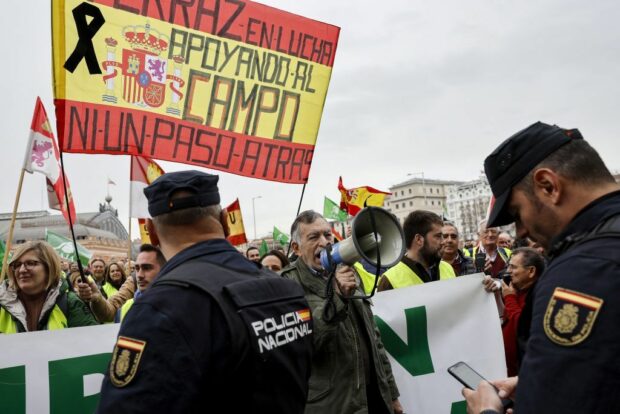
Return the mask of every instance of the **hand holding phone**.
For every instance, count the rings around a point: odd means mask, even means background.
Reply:
[[[448,373],[452,375],[456,379],[467,388],[476,391],[479,383],[483,381],[488,382],[488,381],[464,362],[461,361],[448,368]],[[513,401],[509,399],[500,399],[504,410],[505,410],[513,406]],[[497,387],[491,384],[497,393],[498,391]]]

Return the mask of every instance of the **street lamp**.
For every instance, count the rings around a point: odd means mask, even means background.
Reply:
[[[256,224],[255,205],[255,200],[263,197],[259,195],[252,198],[252,202],[253,220],[254,235],[254,239],[255,241],[257,237],[256,232]]]
[[[425,206],[427,205],[427,198],[425,186],[425,176],[423,171],[419,172],[408,173],[407,176],[410,176],[421,175],[422,180],[422,184],[424,196]]]

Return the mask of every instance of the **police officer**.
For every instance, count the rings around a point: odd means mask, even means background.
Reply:
[[[495,382],[502,396],[515,397],[515,413],[620,413],[620,335],[620,260],[620,189],[598,154],[582,137],[577,129],[568,130],[538,122],[512,136],[498,147],[485,161],[485,171],[496,200],[490,215],[489,226],[497,226],[515,222],[518,237],[528,237],[542,245],[550,257],[549,265],[535,287],[530,336],[519,377]],[[470,413],[501,411],[498,395],[489,384],[482,383],[476,392],[464,390]]]
[[[144,190],[152,219],[146,223],[152,239],[157,240],[162,252],[168,261],[142,298],[133,305],[123,322],[102,387],[98,413],[136,413],[141,412],[182,413],[212,412],[253,413],[302,413],[305,405],[311,361],[312,325],[303,290],[296,283],[281,278],[271,272],[259,269],[240,254],[225,240],[216,176],[196,171],[183,171],[163,175]]]

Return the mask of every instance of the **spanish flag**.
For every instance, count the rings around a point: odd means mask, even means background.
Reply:
[[[374,206],[379,207],[383,206],[384,200],[386,195],[390,195],[391,193],[381,191],[369,186],[358,187],[350,189],[346,189],[343,185],[342,181],[342,177],[339,178],[338,188],[341,194],[340,209],[346,211],[351,215],[354,216],[366,206]]]
[[[146,218],[150,217],[148,210],[148,202],[143,192],[144,188],[153,182],[160,176],[164,174],[163,170],[156,162],[149,158],[141,156],[131,156],[130,181],[130,217],[138,218],[142,244],[152,243],[150,236],[146,228]]]
[[[227,227],[226,231],[227,235],[227,240],[233,245],[239,245],[247,242],[243,221],[240,208],[239,200],[237,198],[233,203],[226,207],[224,211],[226,215],[226,223]]]

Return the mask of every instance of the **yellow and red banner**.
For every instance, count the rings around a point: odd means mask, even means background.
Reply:
[[[54,89],[59,140],[63,152],[131,154],[196,165],[261,179],[291,183],[303,183],[307,181],[336,50],[339,28],[257,3],[243,0],[172,1],[122,0],[52,0],[53,26]]]
[[[227,235],[227,240],[233,245],[239,245],[247,242],[243,221],[240,208],[239,200],[237,198],[234,202],[224,209],[224,212],[226,216],[226,223],[227,227],[226,231]]]
[[[341,194],[340,209],[347,212],[351,215],[354,216],[366,206],[371,206],[382,207],[384,202],[385,196],[392,193],[381,191],[369,186],[358,187],[349,189],[345,188],[342,182],[342,177],[339,177],[338,188]]]

